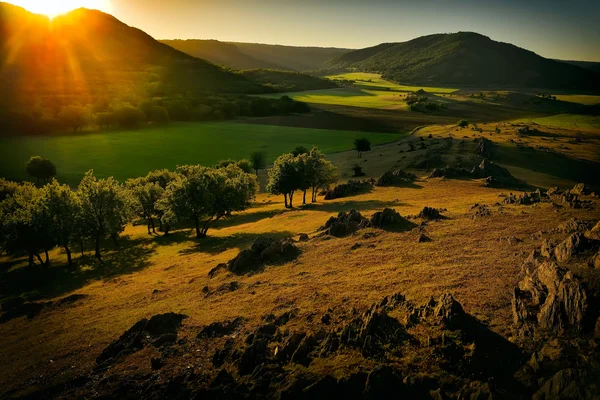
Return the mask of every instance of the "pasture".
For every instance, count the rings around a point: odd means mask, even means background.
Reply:
[[[167,126],[149,128],[137,130],[119,130],[81,134],[68,134],[57,136],[16,137],[0,139],[2,154],[0,158],[0,175],[9,179],[22,180],[30,179],[25,172],[25,164],[30,156],[37,155],[51,159],[56,164],[58,172],[57,179],[71,185],[76,185],[87,170],[93,169],[98,177],[112,176],[120,180],[145,175],[148,171],[161,168],[174,169],[177,165],[186,164],[212,165],[223,159],[230,158],[238,159],[247,158],[253,151],[264,151],[270,163],[282,153],[291,151],[295,146],[318,147],[326,154],[351,149],[355,138],[366,135],[374,145],[395,140],[401,136],[397,134],[299,128],[229,122],[212,122],[208,123],[173,123]]]
[[[386,88],[386,90],[402,91],[409,92],[416,91],[422,89],[430,93],[452,93],[460,90],[456,88],[438,87],[416,86],[397,84],[389,81],[382,78],[380,74],[373,73],[353,72],[351,73],[338,74],[326,76],[326,78],[333,80],[350,80],[355,81],[354,85],[361,87],[382,88]]]

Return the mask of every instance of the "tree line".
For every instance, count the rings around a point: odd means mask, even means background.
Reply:
[[[194,165],[178,166],[175,171],[164,169],[149,172],[146,176],[129,179],[122,183],[112,178],[97,178],[92,170],[87,171],[75,190],[53,178],[57,170],[52,161],[33,156],[27,164],[28,171],[34,167],[41,171],[34,175],[41,186],[30,182],[16,183],[0,178],[0,250],[13,254],[27,255],[30,267],[38,261],[42,266],[50,263],[49,251],[60,246],[67,255],[68,264],[73,265],[73,249],[77,247],[83,257],[87,244],[93,243],[95,258],[102,260],[101,242],[108,239],[114,242],[115,247],[119,247],[119,236],[127,224],[144,220],[149,234],[156,234],[157,229],[167,236],[175,225],[188,222],[193,223],[196,237],[203,238],[216,221],[248,208],[254,200],[258,189],[258,171],[266,167],[266,155],[261,152],[254,152],[248,160],[223,160],[213,167]],[[283,194],[286,207],[293,207],[293,196],[296,191],[302,191],[305,205],[307,191],[312,190],[311,202],[317,201],[317,190],[336,182],[336,169],[316,147],[310,150],[300,147],[293,152],[279,156],[268,174],[268,190],[275,194]]]
[[[100,99],[91,104],[56,104],[53,109],[36,110],[34,106],[32,112],[0,110],[0,131],[10,134],[45,134],[53,132],[78,132],[85,128],[100,129],[120,128],[125,129],[135,129],[147,124],[165,124],[171,121],[195,121],[226,120],[238,117],[258,117],[310,112],[310,108],[304,103],[296,101],[287,96],[276,99],[240,95],[236,96],[220,96],[213,95],[199,98],[149,99],[143,100],[131,99],[124,101],[111,103]]]

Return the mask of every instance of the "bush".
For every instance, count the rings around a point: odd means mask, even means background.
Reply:
[[[123,105],[115,109],[114,113],[117,124],[122,128],[129,129],[137,128],[141,127],[146,118],[144,113],[138,108],[134,107],[130,105]]]
[[[468,126],[469,124],[470,123],[466,120],[459,120],[457,124],[459,127],[464,128]]]
[[[354,174],[353,173],[353,177],[357,177],[364,176],[365,174],[361,165],[357,164],[356,164],[351,168]]]

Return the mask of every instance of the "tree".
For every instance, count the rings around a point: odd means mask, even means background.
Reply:
[[[363,137],[364,138],[359,138],[354,140],[354,148],[357,152],[359,158],[362,157],[362,153],[366,151],[370,151],[371,149],[371,143],[367,138]]]
[[[16,182],[10,181],[3,178],[0,178],[0,201],[4,200],[8,197],[14,195],[14,193],[18,190],[20,185]]]
[[[136,213],[147,220],[147,226],[148,234],[156,233],[155,229],[154,218],[158,216],[158,213],[156,209],[156,204],[162,197],[164,190],[157,182],[150,182],[144,177],[137,178],[128,180],[125,184],[131,195],[134,202],[133,206]]]
[[[47,218],[48,214],[45,209],[42,190],[37,188],[31,183],[26,182],[18,187],[13,194],[0,203],[0,247],[9,252],[25,252],[29,258],[29,266],[33,265],[35,256],[44,266],[49,264],[48,250],[54,247],[55,243],[49,229],[50,224]],[[45,252],[46,260],[42,261],[40,255],[41,251]]]
[[[49,224],[49,230],[52,236],[58,245],[62,246],[67,254],[68,264],[72,266],[72,259],[70,245],[77,237],[79,220],[75,217],[80,214],[80,202],[78,196],[66,185],[62,185],[54,179],[43,189],[43,201],[47,215],[47,220]]]
[[[459,120],[457,124],[459,126],[457,127],[466,128],[469,124],[470,123],[466,120]]]
[[[311,183],[312,191],[311,202],[316,202],[318,190],[336,182],[337,180],[337,172],[335,166],[330,161],[326,160],[324,155],[315,146],[310,152],[308,161],[310,165],[310,171],[313,173]]]
[[[257,187],[256,178],[252,175],[245,172],[235,164],[231,164],[223,168],[207,168],[199,165],[187,166],[180,166],[177,170],[181,177],[170,183],[166,190],[164,197],[159,201],[157,207],[164,212],[164,219],[170,223],[183,220],[193,220],[197,238],[205,237],[212,223],[225,216],[229,215],[234,211],[240,211],[246,208],[255,195]],[[201,219],[204,221],[201,228]]]
[[[37,156],[32,156],[26,164],[26,170],[29,175],[36,178],[36,183],[39,183],[39,180],[42,179],[47,183],[47,180],[56,175],[56,166],[51,160]]]
[[[284,196],[284,203],[286,208],[293,208],[293,197],[294,193],[299,187],[300,176],[299,175],[297,158],[290,153],[284,153],[275,160],[273,167],[268,171],[268,177],[267,190],[272,193],[278,195],[280,194]]]
[[[171,182],[178,179],[179,175],[175,172],[164,169],[149,172],[145,178],[148,183],[155,183],[160,186],[163,191],[163,197],[164,195],[164,191]],[[163,210],[160,209],[155,206],[156,215],[159,221],[160,225],[159,229],[167,235],[170,229],[170,226],[166,218],[163,218],[164,214]]]
[[[117,123],[121,128],[131,129],[138,128],[142,125],[146,117],[144,113],[139,109],[128,104],[124,104],[114,109],[114,116]]]
[[[81,203],[82,223],[87,226],[90,234],[95,239],[95,257],[101,260],[100,242],[103,238],[110,237],[117,243],[116,240],[118,233],[122,232],[130,216],[130,203],[127,198],[127,194],[118,182],[111,177],[104,179],[97,179],[93,174],[93,169],[87,172],[79,185],[77,193]]]
[[[76,132],[81,128],[91,123],[92,117],[91,113],[88,108],[80,106],[72,105],[67,106],[63,106],[58,113],[56,118],[61,128],[69,129],[73,129],[74,132]]]
[[[266,155],[264,152],[256,151],[257,152],[253,152],[250,156],[250,161],[253,169],[255,170],[256,176],[258,176],[258,171],[265,168],[266,166]]]
[[[222,160],[218,162],[215,168],[224,168],[230,165],[236,165],[240,168],[245,172],[247,173],[251,173],[252,169],[251,165],[249,160],[245,159],[240,160],[226,159],[227,160]]]

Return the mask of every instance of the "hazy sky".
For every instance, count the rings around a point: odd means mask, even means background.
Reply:
[[[497,0],[493,1],[459,0],[372,0],[368,1],[348,0],[306,0],[302,1],[270,0],[100,0],[104,3],[109,2],[110,11],[123,22],[141,29],[158,39],[191,38],[297,45],[329,46],[355,48],[371,46],[382,42],[403,41],[427,34],[463,31],[473,31],[484,34],[495,40],[507,42],[526,48],[546,57],[555,58],[600,61],[600,0]],[[87,0],[89,4],[100,4],[99,0]],[[44,2],[61,0],[35,0]],[[62,0],[73,2],[79,0]]]

